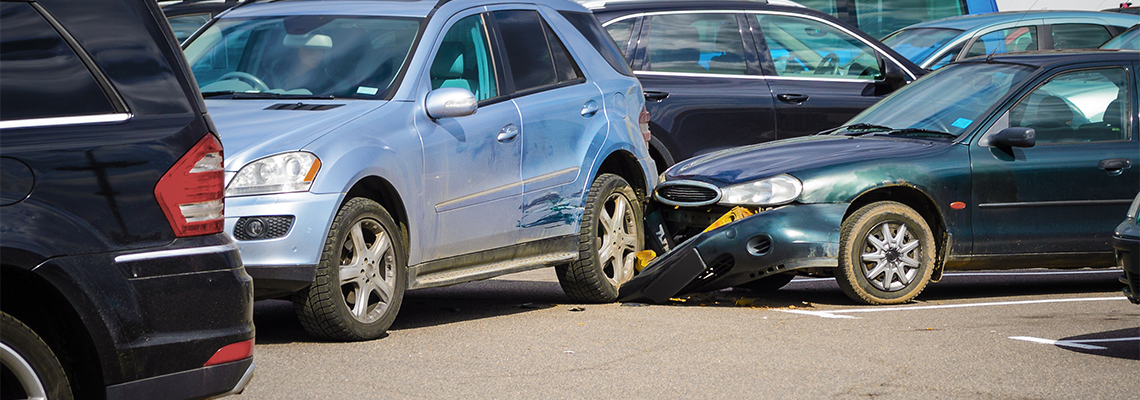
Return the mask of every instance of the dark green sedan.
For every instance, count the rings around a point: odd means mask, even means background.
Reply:
[[[705,291],[734,286],[773,290],[788,282],[796,274],[835,276],[844,293],[865,304],[895,304],[910,301],[948,269],[1000,269],[1053,267],[1114,267],[1112,232],[1140,188],[1140,140],[1137,109],[1137,52],[1101,51],[1057,51],[976,58],[949,65],[909,85],[853,118],[847,125],[823,134],[725,150],[681,162],[666,171],[654,194],[658,212],[650,217],[658,244],[669,250],[621,288],[620,299],[662,301],[679,292]]]

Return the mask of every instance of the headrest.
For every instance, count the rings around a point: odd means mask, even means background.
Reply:
[[[450,79],[462,77],[464,69],[465,63],[463,55],[464,47],[461,43],[451,42],[442,43],[431,67],[430,75],[434,78],[439,78]]]
[[[329,49],[333,47],[332,40],[329,36],[321,34],[311,34],[298,35],[286,34],[283,40],[283,45],[288,47],[299,48],[305,47],[312,48],[318,48]]]

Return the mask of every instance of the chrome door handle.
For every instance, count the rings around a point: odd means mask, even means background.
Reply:
[[[600,109],[596,101],[590,100],[583,106],[581,112],[581,116],[589,118],[596,114]]]
[[[497,136],[497,141],[505,143],[512,141],[519,133],[519,129],[513,124],[508,124],[501,129]]]

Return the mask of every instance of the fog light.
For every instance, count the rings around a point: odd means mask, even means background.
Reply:
[[[252,238],[260,238],[264,232],[264,222],[260,219],[253,219],[246,224],[245,229],[246,233]]]

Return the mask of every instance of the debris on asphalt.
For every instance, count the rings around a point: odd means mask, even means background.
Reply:
[[[578,312],[585,311],[585,307],[579,306],[573,306],[568,309],[568,311],[574,312]]]
[[[568,350],[563,352],[565,353],[563,354],[571,355],[575,354],[574,351]]]
[[[646,303],[632,302],[627,302],[625,303],[621,303],[621,305],[619,306],[626,307],[643,307],[651,305]]]

